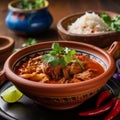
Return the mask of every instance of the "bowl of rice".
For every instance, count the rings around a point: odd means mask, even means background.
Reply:
[[[87,12],[83,12],[77,13],[70,15],[67,16],[58,21],[57,28],[59,34],[62,39],[65,40],[75,41],[82,42],[95,45],[95,46],[102,47],[106,47],[112,44],[114,41],[119,40],[120,40],[120,34],[119,30],[117,31],[113,29],[111,30],[109,26],[109,23],[107,23],[104,20],[100,15],[101,15],[102,11],[91,11]],[[119,16],[119,15],[120,14],[109,11],[105,11],[105,15],[108,15],[105,19],[109,19],[108,16],[109,16],[112,21],[114,17]],[[109,22],[109,20],[107,21]],[[120,28],[120,25],[119,26]]]

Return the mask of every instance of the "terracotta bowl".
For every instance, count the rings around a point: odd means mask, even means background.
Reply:
[[[112,44],[114,41],[119,40],[120,40],[120,32],[112,31],[102,33],[92,34],[79,34],[69,33],[68,30],[68,25],[71,25],[72,22],[73,24],[76,20],[78,18],[85,14],[85,12],[79,12],[81,13],[77,13],[70,15],[67,16],[58,21],[57,28],[59,34],[63,40],[67,40],[71,41],[69,40],[75,41],[87,43],[100,47],[106,47]],[[106,12],[107,14],[113,18],[115,16],[120,14],[118,14],[113,12],[107,11]],[[98,14],[99,14],[103,11],[92,11]],[[91,10],[90,12],[92,12]]]
[[[15,42],[14,41],[11,37],[4,36],[0,36],[0,63],[6,62],[4,61],[10,56],[13,51]]]
[[[87,81],[75,83],[62,84],[58,84],[40,83],[24,79],[20,77],[14,73],[14,70],[19,63],[34,55],[39,52],[39,53],[43,52],[42,53],[46,50],[50,51],[53,41],[48,41],[50,42],[45,42],[34,45],[23,49],[11,55],[7,60],[4,66],[4,69],[6,77],[15,85],[16,85],[18,89],[24,93],[24,94],[32,99],[39,104],[45,107],[52,109],[61,110],[74,108],[78,106],[96,94],[106,83],[113,74],[115,70],[115,65],[113,57],[113,55],[120,47],[119,43],[115,42],[111,45],[110,49],[106,52],[99,48],[92,45],[86,44],[85,43],[70,41],[72,42],[66,41],[57,41],[61,46],[75,49],[79,52],[85,53],[85,54],[90,56],[93,59],[100,63],[103,67],[105,71],[104,73],[94,78]]]

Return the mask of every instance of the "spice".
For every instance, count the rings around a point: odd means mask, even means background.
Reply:
[[[114,96],[108,103],[102,106],[95,109],[83,112],[80,112],[79,115],[82,116],[92,116],[101,114],[111,109],[116,100],[116,98]]]
[[[96,103],[96,107],[99,107],[104,101],[110,97],[111,93],[111,91],[110,90],[106,90],[102,92],[99,96]]]

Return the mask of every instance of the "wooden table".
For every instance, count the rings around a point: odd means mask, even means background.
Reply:
[[[44,34],[40,34],[36,36],[31,36],[35,38],[40,41],[39,42],[43,41],[56,40],[60,39],[60,38],[57,32],[56,25],[59,20],[63,17],[70,14],[77,12],[93,10],[104,10],[113,11],[119,13],[120,13],[120,0],[49,0],[50,5],[49,6],[49,10],[53,17],[53,22],[50,29]],[[15,41],[15,47],[17,48],[22,46],[20,45],[26,41],[28,37],[32,37],[30,36],[19,36],[12,32],[5,24],[5,18],[7,14],[8,10],[8,3],[12,0],[0,0],[0,35],[4,35],[12,37]]]
[[[0,35],[3,35],[12,37],[15,41],[15,48],[20,48],[23,43],[29,38],[27,37],[32,37],[36,38],[39,42],[53,40],[57,40],[61,39],[57,32],[56,25],[59,20],[63,17],[70,14],[78,12],[93,10],[97,10],[106,11],[104,10],[120,13],[120,0],[48,0],[50,4],[49,6],[49,10],[53,17],[53,22],[49,30],[44,33],[45,34],[41,34],[34,36],[21,36],[16,34],[9,29],[5,24],[5,18],[8,12],[8,3],[13,0],[0,0]],[[1,64],[0,68],[2,66]],[[1,117],[0,120],[2,119]]]

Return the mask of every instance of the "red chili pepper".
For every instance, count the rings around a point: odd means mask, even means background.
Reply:
[[[120,99],[117,99],[113,108],[107,116],[106,116],[104,120],[113,120],[120,112]]]
[[[92,116],[101,114],[109,110],[110,108],[111,110],[111,108],[115,102],[116,100],[115,96],[114,98],[113,98],[106,104],[98,108],[91,110],[83,112],[80,112],[79,115],[82,116]]]
[[[104,101],[110,97],[111,93],[111,91],[110,90],[106,90],[102,92],[99,96],[96,103],[96,107],[99,107]]]

